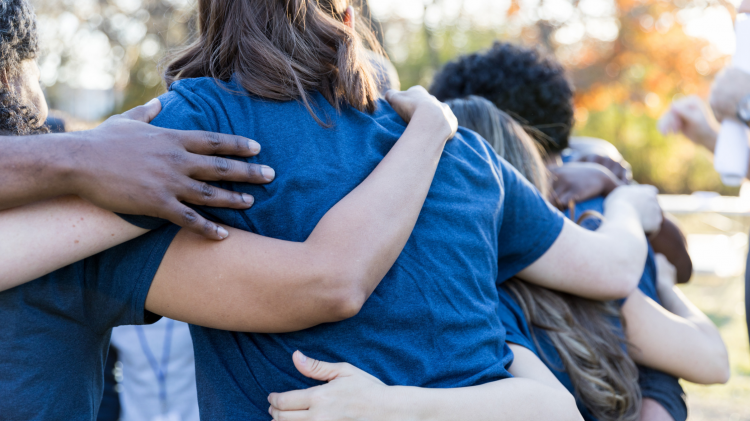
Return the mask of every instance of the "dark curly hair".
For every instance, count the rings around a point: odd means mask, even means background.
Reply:
[[[21,64],[24,60],[36,58],[38,51],[38,40],[36,18],[33,9],[27,0],[1,0],[0,5],[0,68],[3,74],[3,78],[0,84],[0,132],[15,135],[22,135],[48,132],[47,128],[40,123],[36,112],[33,107],[23,104],[11,83],[14,79],[20,75]]]
[[[536,50],[507,43],[495,42],[492,48],[486,51],[463,56],[445,65],[436,75],[429,91],[441,101],[475,95],[488,99],[501,109],[532,129],[529,133],[538,140],[549,154],[559,152],[568,146],[568,140],[574,121],[573,88],[561,64],[553,58],[542,54]]]

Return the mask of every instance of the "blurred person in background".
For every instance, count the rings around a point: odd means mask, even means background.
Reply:
[[[121,410],[119,414],[120,421],[135,421],[160,419],[164,421],[199,421],[199,415],[195,374],[195,362],[189,328],[186,323],[165,318],[151,325],[141,326],[122,326],[114,328],[112,332],[111,343],[116,352],[122,377],[118,383]]]
[[[580,215],[589,210],[601,210],[605,197],[618,186],[631,183],[629,165],[623,161],[612,145],[603,141],[581,141],[576,153],[563,154],[571,145],[570,135],[574,124],[573,88],[562,66],[554,57],[541,54],[537,50],[508,43],[497,42],[489,50],[462,56],[447,64],[435,76],[430,90],[440,101],[474,95],[488,99],[498,108],[518,120],[541,147],[550,176],[549,200],[562,209],[568,209],[568,215]],[[683,421],[687,418],[687,408],[682,390],[676,378],[654,370],[642,369],[644,400],[644,413],[647,419],[671,419]],[[687,282],[692,274],[692,263],[687,252],[685,238],[675,223],[666,216],[660,230],[650,237],[649,255],[645,269],[655,264],[655,253],[666,255],[669,262],[677,268],[679,283]]]
[[[732,119],[750,126],[750,75],[744,71],[730,66],[717,75],[712,86],[709,99],[710,109],[700,97],[692,95],[674,101],[667,112],[660,119],[658,125],[660,131],[665,134],[674,133],[680,133],[695,143],[704,147],[713,154],[715,148],[720,128],[720,123],[726,119]],[[750,338],[750,254],[748,254],[745,275],[745,309],[748,335]],[[750,13],[750,1],[744,0],[738,8],[738,13]],[[750,177],[750,167],[747,173]]]
[[[563,387],[576,397],[578,408],[586,421],[628,421],[656,419],[641,410],[642,390],[664,385],[644,383],[634,362],[703,384],[724,383],[729,375],[729,365],[725,346],[714,324],[675,288],[676,275],[674,271],[657,276],[655,265],[648,265],[637,290],[623,301],[605,302],[591,300],[533,285],[515,278],[503,283],[499,290],[501,304],[497,310],[508,333],[507,340],[514,355],[510,373],[523,378],[533,371],[535,377],[556,378],[556,387]],[[431,400],[427,391],[405,387],[388,387],[370,375],[347,364],[316,364],[298,354],[294,356],[296,367],[307,376],[330,383],[314,389],[271,395],[272,413],[279,421],[288,415],[299,421],[321,419],[332,421],[358,420],[385,421],[394,413],[402,419],[454,420],[443,412],[454,400],[461,401],[464,390],[443,390]],[[547,173],[538,147],[521,126],[487,100],[476,96],[448,101],[461,126],[475,131],[486,139],[500,156],[504,158],[542,192],[548,189]],[[602,223],[601,214],[590,212],[582,214],[582,225],[594,230]],[[477,405],[476,412],[492,413],[492,399],[488,395],[487,401]],[[650,393],[671,393],[657,388]],[[288,411],[295,408],[304,408],[301,412]]]

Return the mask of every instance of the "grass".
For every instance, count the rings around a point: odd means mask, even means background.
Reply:
[[[696,273],[687,285],[681,287],[685,294],[717,324],[728,349],[732,373],[730,381],[724,385],[702,386],[683,381],[683,386],[687,394],[690,421],[712,421],[723,420],[734,421],[745,420],[750,421],[750,348],[745,320],[744,295],[744,275],[723,278],[709,274]],[[729,235],[750,230],[750,218],[734,217],[730,218],[734,223],[729,230],[720,230],[711,222],[711,218],[705,214],[678,216],[682,227],[686,234],[722,234]]]

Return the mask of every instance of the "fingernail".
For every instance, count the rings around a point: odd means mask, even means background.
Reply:
[[[265,179],[270,181],[274,179],[275,177],[275,171],[271,168],[267,166],[262,166],[261,171],[262,174]]]
[[[220,226],[217,229],[217,233],[221,239],[223,239],[227,238],[229,234],[227,230],[224,228]]]
[[[254,198],[252,195],[246,194],[242,194],[241,196],[244,203],[251,205],[254,203]]]
[[[300,355],[300,362],[304,365],[306,365],[307,359],[307,358],[304,354],[299,351],[298,351]]]
[[[146,105],[151,105],[157,102],[159,102],[159,99],[158,98],[154,98],[149,101],[148,101]]]
[[[260,144],[253,140],[248,140],[248,147],[250,151],[251,152],[256,154],[260,152],[261,147]]]

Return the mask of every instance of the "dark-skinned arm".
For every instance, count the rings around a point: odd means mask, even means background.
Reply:
[[[211,242],[183,229],[171,244],[155,276],[145,303],[147,310],[160,315],[198,325],[233,331],[284,332],[304,329],[321,323],[338,321],[355,315],[397,259],[412,232],[429,189],[445,143],[456,132],[457,122],[449,109],[418,87],[403,93],[389,93],[386,98],[409,124],[401,138],[366,179],[325,214],[305,242],[289,242],[233,230],[229,238],[221,242]]]
[[[663,254],[671,264],[675,266],[677,273],[677,283],[687,283],[690,279],[692,275],[692,262],[687,249],[687,243],[685,238],[672,216],[668,214],[664,214],[664,218],[659,233],[649,240],[655,252]]]
[[[252,205],[253,197],[216,188],[203,182],[220,180],[256,183],[266,183],[273,179],[273,171],[268,167],[229,160],[214,155],[254,156],[260,151],[260,145],[254,141],[236,136],[195,131],[182,131],[162,129],[148,124],[161,110],[160,101],[154,100],[145,105],[109,119],[95,129],[81,132],[0,138],[0,210],[66,195],[77,195],[103,209],[119,213],[160,217],[217,241],[228,234],[216,224],[206,220],[183,203],[240,209],[247,209]]]

